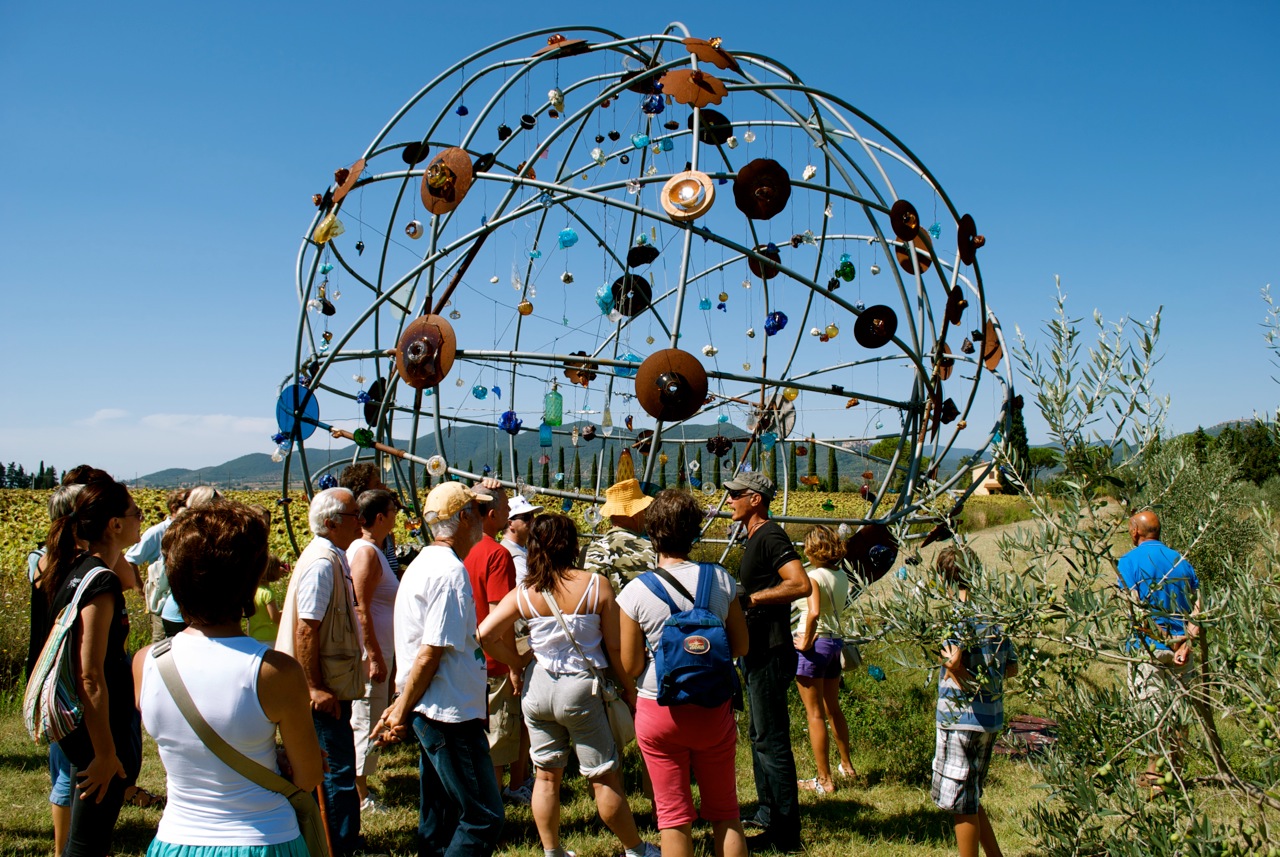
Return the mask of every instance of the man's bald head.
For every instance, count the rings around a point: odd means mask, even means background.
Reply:
[[[1143,541],[1159,539],[1161,532],[1161,525],[1158,517],[1152,510],[1144,510],[1131,517],[1129,529],[1135,545]]]

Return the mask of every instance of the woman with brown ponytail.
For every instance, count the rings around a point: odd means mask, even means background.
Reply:
[[[76,681],[83,710],[82,723],[58,744],[71,763],[78,794],[73,797],[68,842],[63,854],[72,857],[109,854],[113,830],[128,786],[137,778],[141,759],[140,725],[134,703],[133,678],[125,646],[130,627],[121,578],[115,570],[125,549],[139,540],[141,512],[124,485],[102,475],[90,479],[76,495],[72,512],[52,523],[41,591],[49,597],[50,615],[55,616],[71,602],[80,584],[99,567],[109,572],[95,575],[81,596],[75,635],[78,656],[75,660]]]

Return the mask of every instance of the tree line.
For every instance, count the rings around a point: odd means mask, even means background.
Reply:
[[[23,465],[10,461],[8,465],[0,468],[0,488],[25,489],[51,489],[57,487],[60,483],[60,477],[56,468],[52,466],[46,466],[42,460],[35,472],[28,472]]]

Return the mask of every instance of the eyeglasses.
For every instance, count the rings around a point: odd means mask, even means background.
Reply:
[[[344,512],[346,511],[337,513],[338,515],[343,517],[348,516],[356,518],[360,517],[360,512]]]
[[[753,493],[748,489],[736,489],[728,491],[728,498],[732,500],[737,500],[750,493]]]
[[[524,514],[519,515],[510,516],[508,521],[519,521],[525,523],[529,523],[532,519],[532,515]]]
[[[143,517],[143,513],[140,508],[136,508],[126,513],[120,517],[130,517],[137,518],[140,522]]]

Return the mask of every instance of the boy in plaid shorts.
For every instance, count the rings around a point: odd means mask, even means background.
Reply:
[[[936,747],[930,796],[940,808],[952,813],[960,857],[977,857],[980,844],[987,857],[1002,855],[996,837],[980,801],[993,748],[1003,726],[1003,678],[1017,674],[1016,655],[999,627],[966,620],[958,622],[941,652],[943,666],[939,673],[936,725]],[[967,548],[947,547],[938,555],[936,569],[961,602],[968,599],[968,586],[964,572],[977,566],[977,559]]]

